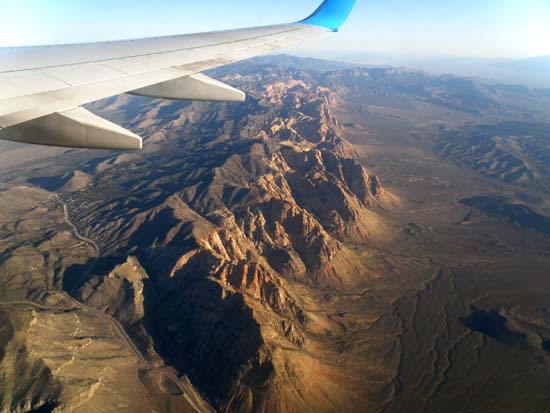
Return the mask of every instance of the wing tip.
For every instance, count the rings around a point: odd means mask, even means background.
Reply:
[[[297,23],[308,24],[323,27],[336,33],[347,19],[351,12],[357,0],[324,0],[322,4],[317,9],[313,14]]]

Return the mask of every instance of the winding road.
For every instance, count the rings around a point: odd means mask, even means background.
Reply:
[[[215,413],[215,410],[209,405],[192,385],[187,377],[180,378],[174,371],[169,370],[169,367],[156,367],[144,357],[142,353],[127,334],[123,326],[113,317],[101,311],[86,305],[78,301],[64,292],[55,290],[47,292],[60,295],[68,301],[72,303],[74,307],[49,306],[27,300],[7,301],[0,301],[0,307],[11,307],[19,305],[36,308],[40,310],[53,311],[74,311],[75,307],[109,322],[129,352],[135,357],[142,368],[152,371],[156,371],[168,378],[175,384],[191,407],[198,413]]]
[[[142,367],[152,371],[156,371],[172,381],[178,388],[186,400],[197,413],[215,413],[215,410],[211,407],[194,387],[186,376],[180,377],[167,366],[161,367],[156,367],[148,360],[144,356],[129,336],[120,322],[113,317],[95,308],[86,305],[75,299],[65,292],[57,291],[50,291],[59,294],[63,294],[64,297],[81,310],[92,314],[110,323],[116,333],[127,348],[130,353],[134,356]],[[70,227],[75,238],[92,246],[95,252],[95,259],[91,261],[83,273],[81,278],[87,278],[90,272],[94,267],[101,254],[101,250],[98,244],[93,240],[80,234],[76,225],[71,221],[68,207],[66,203],[62,203],[65,222]],[[71,309],[45,306],[31,301],[16,301],[12,302],[0,302],[0,305],[12,305],[23,304],[46,310],[73,310]]]
[[[76,238],[92,246],[96,254],[96,258],[100,257],[101,253],[99,246],[95,241],[80,234],[75,224],[70,220],[68,208],[67,204],[63,202],[64,219],[66,223],[70,226],[73,234]]]

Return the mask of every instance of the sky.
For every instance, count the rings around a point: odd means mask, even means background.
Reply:
[[[329,53],[354,51],[426,56],[445,56],[523,58],[550,54],[550,0],[359,0],[349,20],[338,35],[330,36],[301,48],[298,52]],[[308,16],[318,5],[321,0],[147,0],[2,0],[2,28],[0,32],[0,46],[10,46],[100,41],[208,31],[295,21]]]

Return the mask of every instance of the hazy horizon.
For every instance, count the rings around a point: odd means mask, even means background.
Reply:
[[[550,88],[550,55],[546,55],[523,59],[511,58],[475,58],[463,56],[398,54],[358,51],[297,52],[293,54],[299,57],[311,57],[370,66],[379,66],[402,67],[420,70],[439,75],[448,74],[478,78],[496,83],[517,84],[533,88]]]

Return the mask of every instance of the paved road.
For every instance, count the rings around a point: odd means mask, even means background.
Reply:
[[[67,294],[65,298],[70,301],[76,306],[82,310],[88,312],[109,322],[114,329],[117,334],[122,340],[126,345],[127,349],[135,356],[143,367],[150,368],[151,366],[149,362],[145,358],[142,353],[137,347],[133,341],[128,335],[123,327],[118,320],[108,314],[94,308],[86,305],[80,302]]]
[[[82,311],[90,313],[109,322],[121,340],[128,350],[138,361],[142,368],[152,371],[157,371],[174,382],[181,392],[183,396],[191,406],[198,413],[215,413],[215,410],[205,402],[203,398],[193,386],[187,377],[180,378],[177,374],[168,367],[154,367],[143,355],[128,335],[122,325],[113,317],[99,310],[81,303],[64,292],[54,290],[49,292],[61,295],[67,300],[72,303],[75,307],[69,307],[49,306],[26,300],[8,301],[0,301],[0,306],[7,307],[11,307],[19,305],[30,306],[41,310],[54,311],[73,311],[77,308]]]
[[[82,311],[90,313],[108,321],[115,330],[116,334],[120,337],[129,350],[138,360],[143,367],[150,368],[150,363],[147,361],[128,335],[122,325],[116,319],[109,315],[92,307],[90,307],[78,301],[64,292],[54,290],[48,292],[64,296],[62,297],[71,302],[75,307],[69,307],[49,306],[40,304],[33,301],[26,300],[10,301],[0,301],[0,306],[11,307],[19,305],[28,306],[42,310],[53,311],[73,311],[78,308]]]
[[[166,377],[172,380],[182,393],[183,396],[197,413],[215,413],[215,410],[210,406],[193,386],[186,376],[182,379],[173,371],[167,367],[161,368],[153,366],[151,362],[146,359],[129,336],[120,322],[113,317],[95,308],[86,305],[75,299],[67,294],[56,291],[56,293],[63,294],[76,306],[82,310],[93,314],[109,322],[128,349],[136,358],[143,367],[153,371],[158,371]],[[101,255],[101,251],[98,244],[93,240],[80,234],[76,225],[70,219],[68,208],[67,204],[63,203],[64,219],[71,229],[76,238],[91,245],[94,249],[96,256],[84,270],[81,279],[83,281],[88,278],[89,274],[94,267]],[[33,302],[25,302],[28,304],[45,309],[52,309]]]
[[[75,224],[70,220],[68,208],[67,204],[63,203],[64,218],[66,222],[71,228],[73,233],[76,238],[92,246],[94,249],[97,257],[101,256],[101,251],[98,244],[95,241],[80,234]]]
[[[0,306],[11,307],[19,305],[27,306],[31,306],[42,310],[57,311],[73,311],[74,308],[47,306],[41,305],[32,301],[21,300],[17,301],[0,301]]]

